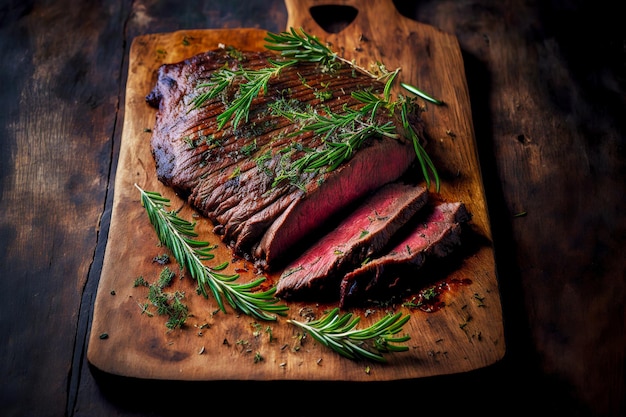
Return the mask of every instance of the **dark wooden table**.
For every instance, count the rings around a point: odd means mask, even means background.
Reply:
[[[251,382],[189,383],[128,380],[97,373],[85,359],[91,316],[105,249],[122,127],[129,46],[136,35],[182,29],[256,27],[276,32],[285,29],[287,15],[283,0],[179,2],[151,0],[83,1],[0,1],[0,141],[0,273],[3,282],[0,297],[0,416],[141,416],[207,414],[223,407],[231,414],[266,412],[293,415],[374,415],[439,413],[444,416],[470,412],[481,415],[626,416],[626,203],[626,28],[617,4],[609,1],[397,1],[398,8],[403,15],[456,35],[463,52],[479,151],[492,222],[504,313],[507,348],[505,359],[492,366],[465,374],[377,384]]]

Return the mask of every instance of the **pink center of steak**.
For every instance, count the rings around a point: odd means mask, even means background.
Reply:
[[[375,296],[389,291],[389,287],[393,286],[401,275],[413,276],[415,271],[422,267],[428,259],[444,258],[451,253],[461,242],[461,224],[469,221],[470,216],[463,204],[459,202],[447,203],[437,204],[424,210],[425,217],[412,226],[406,231],[401,231],[399,240],[385,253],[345,275],[340,285],[340,306],[345,307],[361,302],[369,296]]]
[[[337,298],[339,291],[339,285],[342,275],[380,250],[387,244],[396,231],[406,223],[427,202],[428,194],[424,187],[395,183],[384,186],[348,215],[337,227],[315,243],[286,268],[277,285],[276,295],[280,297],[306,299],[313,295],[319,299],[321,293],[327,298]]]

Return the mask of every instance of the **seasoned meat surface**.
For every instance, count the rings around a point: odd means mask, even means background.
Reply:
[[[337,227],[315,243],[285,269],[277,285],[276,296],[290,299],[304,299],[318,297],[322,294],[328,299],[337,298],[339,294],[339,284],[343,275],[384,247],[395,233],[415,215],[428,201],[428,192],[424,187],[399,183],[393,183],[383,187],[366,200],[347,216]]]
[[[235,77],[225,91],[196,108],[192,102],[211,87],[202,86],[211,82],[216,73],[226,68],[233,71],[243,68],[252,71],[269,66],[270,60],[279,58],[271,52],[250,52],[221,48],[197,55],[178,63],[162,65],[158,71],[156,84],[146,98],[147,103],[157,109],[151,142],[158,178],[165,184],[172,187],[194,207],[213,222],[215,229],[236,254],[252,259],[264,269],[270,269],[295,244],[299,242],[335,214],[384,185],[399,179],[416,160],[412,145],[400,135],[393,137],[371,135],[346,161],[333,170],[323,169],[298,171],[291,168],[294,161],[326,146],[331,136],[302,128],[302,122],[286,116],[284,110],[308,112],[315,115],[344,114],[363,107],[363,103],[352,96],[355,91],[382,92],[384,85],[367,74],[361,73],[346,65],[339,66],[331,71],[313,63],[302,63],[284,68],[278,75],[270,79],[265,89],[252,101],[247,119],[234,126],[231,120],[219,129],[217,117],[226,111],[237,96],[245,77]],[[375,122],[400,124],[396,115],[378,111]],[[418,132],[422,130],[421,119],[416,115],[413,125]],[[360,124],[374,121],[360,120]]]
[[[425,263],[432,259],[444,258],[453,252],[461,243],[462,224],[468,222],[471,217],[464,204],[460,202],[442,202],[426,207],[407,231],[399,233],[400,237],[391,249],[372,259],[367,263],[351,271],[342,278],[340,286],[340,306],[345,307],[363,303],[369,297],[374,299],[381,294],[389,294],[391,287],[395,286],[401,277],[411,277],[416,280],[416,271],[422,268]]]

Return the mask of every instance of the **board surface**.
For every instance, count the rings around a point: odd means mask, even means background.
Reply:
[[[167,331],[164,316],[150,316],[141,310],[146,301],[147,288],[133,286],[138,276],[154,283],[163,267],[152,260],[168,250],[160,246],[141,203],[134,183],[146,190],[157,191],[172,200],[172,209],[181,209],[180,217],[197,221],[197,230],[203,240],[219,243],[208,220],[199,217],[169,189],[157,180],[150,148],[150,130],[154,123],[155,110],[145,104],[145,97],[156,81],[156,71],[161,64],[177,62],[222,44],[252,50],[263,48],[266,31],[258,29],[191,30],[141,36],[134,39],[130,51],[123,132],[115,184],[112,217],[102,273],[97,294],[88,349],[88,360],[93,366],[107,373],[138,378],[180,380],[304,380],[377,381],[406,379],[463,372],[491,365],[503,357],[505,350],[503,323],[489,219],[478,160],[462,57],[455,37],[402,17],[389,1],[375,1],[359,7],[356,19],[339,33],[327,33],[311,18],[309,10],[317,1],[286,1],[289,14],[288,27],[300,27],[330,43],[333,49],[365,68],[375,61],[383,62],[390,70],[401,66],[401,80],[432,94],[446,103],[443,107],[427,104],[423,115],[429,140],[427,148],[442,178],[441,198],[464,201],[472,215],[472,248],[460,263],[436,278],[465,283],[444,294],[445,307],[430,313],[398,306],[393,309],[412,315],[404,330],[411,335],[408,352],[385,355],[387,363],[356,362],[343,358],[309,338],[301,339],[299,330],[286,322],[289,317],[304,322],[304,312],[312,312],[319,317],[328,306],[302,303],[289,303],[288,317],[279,317],[276,322],[260,322],[227,308],[227,313],[219,312],[215,300],[202,298],[195,293],[195,283],[188,278],[175,281],[173,289],[186,292],[185,301],[192,315],[183,329]],[[230,260],[229,271],[240,272],[242,280],[253,277],[251,265],[233,258],[229,250],[220,245],[215,251],[216,263]],[[387,310],[382,307],[369,310],[351,310],[362,317],[360,329],[380,318]],[[392,21],[395,25],[380,25],[385,21]]]

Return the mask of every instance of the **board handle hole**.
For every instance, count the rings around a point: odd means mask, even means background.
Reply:
[[[358,14],[358,10],[352,6],[342,5],[319,5],[310,8],[310,13],[315,22],[328,33],[339,33],[355,20]]]

